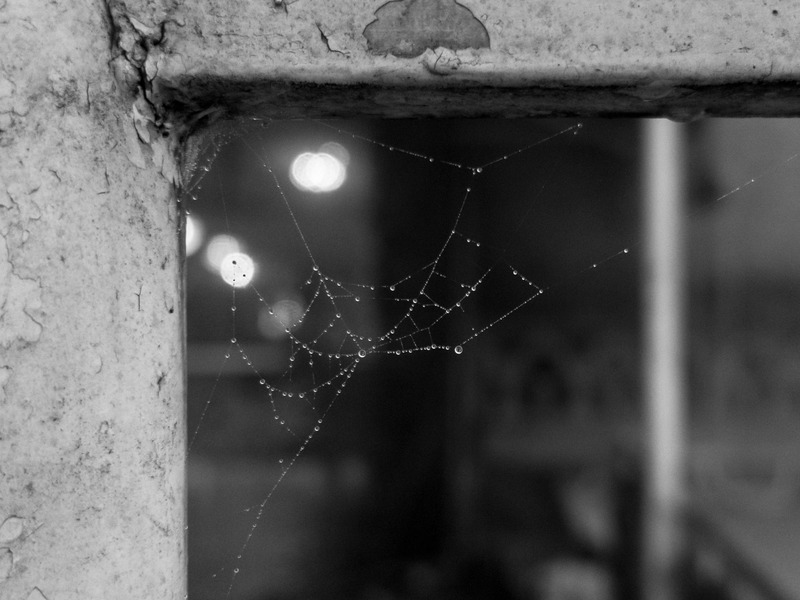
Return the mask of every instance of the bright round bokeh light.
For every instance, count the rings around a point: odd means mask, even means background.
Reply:
[[[296,157],[291,166],[290,177],[294,185],[299,189],[316,193],[330,192],[339,188],[343,183],[346,177],[346,166],[342,161],[332,154],[325,152],[312,153],[306,152]]]
[[[222,264],[223,260],[227,255],[241,251],[241,247],[237,239],[230,235],[224,234],[219,234],[211,238],[206,248],[205,255],[206,264],[211,271],[218,272]]]
[[[244,287],[250,283],[255,272],[255,266],[254,262],[250,256],[241,252],[234,252],[224,256],[219,267],[219,271],[222,278],[227,284],[237,288]]]
[[[191,256],[196,253],[202,244],[203,240],[204,228],[202,222],[197,218],[187,214],[186,222],[185,241],[185,246],[186,256]]]

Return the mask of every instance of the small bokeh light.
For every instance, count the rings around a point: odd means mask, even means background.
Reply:
[[[298,189],[315,193],[331,192],[337,189],[344,183],[346,176],[346,162],[348,158],[347,151],[339,144],[328,143],[322,146],[330,151],[321,151],[316,153],[308,152],[303,153],[296,157],[290,168],[290,177],[292,182]]]
[[[277,302],[270,307],[263,307],[259,313],[257,325],[259,331],[265,338],[272,339],[276,339],[285,336],[287,332],[300,321],[304,313],[304,306],[300,300],[293,298],[285,298]]]
[[[191,215],[187,215],[186,221],[185,242],[186,257],[194,255],[202,245],[204,234],[204,227],[200,219]]]
[[[255,272],[255,264],[252,258],[247,254],[240,252],[233,252],[223,257],[220,265],[219,272],[223,280],[228,284],[234,287],[238,288],[247,286],[252,280]]]
[[[206,248],[205,255],[206,266],[213,272],[219,272],[224,259],[227,255],[241,251],[241,247],[237,239],[231,235],[223,234],[219,234],[211,238]]]

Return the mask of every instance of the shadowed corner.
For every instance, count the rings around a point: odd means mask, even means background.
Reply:
[[[364,31],[369,50],[376,54],[391,54],[395,56],[409,58],[421,55],[429,48],[445,47],[451,50],[459,50],[469,48],[488,48],[490,44],[488,32],[484,26],[468,8],[453,0],[391,0],[375,11],[376,19],[367,25]]]

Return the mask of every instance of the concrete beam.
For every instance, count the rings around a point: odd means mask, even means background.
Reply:
[[[704,116],[799,115],[800,47],[794,42],[800,26],[800,2],[689,1],[646,3],[624,0],[589,2],[582,0],[397,0],[386,3],[381,0],[282,0],[200,1],[188,3],[162,1],[160,8],[141,0],[127,3],[127,10],[143,27],[162,33],[162,41],[149,57],[155,92],[164,108],[180,114],[239,113],[273,117],[346,116],[627,116],[664,115],[683,120]]]

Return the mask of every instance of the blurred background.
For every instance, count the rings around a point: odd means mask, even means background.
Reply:
[[[189,556],[191,600],[225,598],[234,568],[238,569],[230,597],[244,600],[569,599],[639,599],[642,534],[643,437],[641,287],[642,134],[639,120],[586,121],[577,136],[568,120],[382,121],[225,125],[207,137],[191,191],[186,195],[189,404]],[[687,125],[689,327],[687,342],[689,408],[685,564],[678,576],[685,598],[800,598],[800,174],[793,156],[800,148],[800,123],[780,120],[708,120]],[[442,270],[460,282],[473,281],[489,264],[507,264],[546,291],[455,352],[438,348],[397,356],[378,353],[366,357],[297,461],[298,441],[278,426],[262,383],[300,391],[314,385],[308,373],[288,370],[293,347],[283,325],[301,332],[315,289],[307,284],[313,254],[325,274],[338,281],[388,287],[434,259],[453,225],[467,187],[473,188],[457,229],[473,241],[446,254]],[[460,314],[435,332],[438,345],[455,345],[525,300],[517,276],[486,281]],[[351,327],[371,334],[387,331],[394,319],[390,302],[345,302]],[[425,157],[481,166],[503,156],[510,157],[476,174]],[[306,436],[314,425],[287,404],[282,408]],[[233,267],[224,257],[239,252]]]

